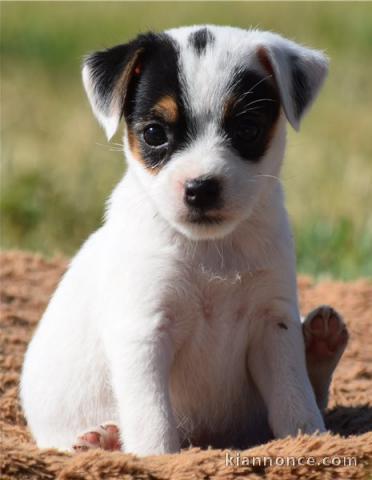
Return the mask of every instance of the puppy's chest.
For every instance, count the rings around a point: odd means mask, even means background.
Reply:
[[[193,355],[205,355],[206,349],[209,356],[220,357],[224,350],[231,348],[231,342],[235,343],[235,349],[245,348],[254,315],[255,306],[254,297],[255,284],[252,274],[248,273],[235,272],[227,274],[216,274],[200,267],[194,270],[187,282],[187,288],[183,290],[184,295],[180,295],[177,299],[177,323],[184,341],[183,348],[192,350]]]
[[[249,312],[249,282],[239,273],[229,276],[211,276],[207,273],[201,275],[196,283],[198,290],[197,292],[200,316],[199,321],[203,324],[213,324],[217,327],[227,325],[228,327],[235,326],[247,320],[247,316]]]
[[[222,427],[223,419],[232,417],[234,412],[226,410],[226,405],[233,405],[239,410],[242,400],[248,397],[246,354],[254,323],[254,314],[255,306],[252,297],[254,290],[252,279],[250,275],[235,274],[222,276],[211,274],[202,270],[193,271],[192,282],[188,282],[188,289],[184,298],[178,298],[177,336],[180,340],[171,377],[171,388],[174,405],[179,415],[192,418],[197,424],[199,416],[209,418],[212,414],[209,409],[212,408],[215,421]]]

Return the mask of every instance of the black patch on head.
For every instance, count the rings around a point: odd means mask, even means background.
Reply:
[[[311,89],[307,77],[301,68],[300,61],[296,55],[291,55],[290,60],[291,69],[292,75],[292,85],[293,91],[294,109],[296,117],[299,118],[302,114],[304,110],[309,103],[311,99]]]
[[[189,39],[189,44],[194,48],[198,55],[201,55],[205,53],[207,45],[213,44],[215,40],[213,33],[205,27],[190,34]]]
[[[230,95],[232,100],[232,104],[226,113],[223,124],[223,129],[230,144],[238,153],[243,158],[252,162],[259,161],[264,154],[270,142],[272,132],[280,111],[280,104],[279,95],[270,75],[265,76],[257,72],[250,70],[240,71],[234,75],[230,88]]]
[[[141,70],[140,75],[131,82],[130,89],[130,97],[128,100],[128,108],[124,113],[128,122],[132,122],[135,117],[142,117],[147,115],[156,102],[166,95],[171,95],[179,90],[178,71],[178,54],[177,47],[169,36],[165,34],[157,34],[148,39],[147,43],[141,56]]]
[[[156,168],[166,163],[174,152],[186,144],[188,136],[185,111],[181,93],[180,76],[178,65],[178,51],[177,44],[166,34],[158,34],[152,41],[141,57],[141,74],[131,82],[127,105],[124,114],[128,127],[134,134],[138,140],[140,146],[142,158],[149,168]],[[163,127],[168,137],[168,145],[154,149],[145,142],[143,134],[145,129],[154,123]],[[159,101],[166,96],[170,96],[177,102],[178,112],[176,121],[169,123],[154,108]]]

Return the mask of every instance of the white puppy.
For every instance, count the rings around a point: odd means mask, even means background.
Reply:
[[[94,112],[110,138],[114,134],[122,117],[125,121],[125,152],[128,163],[127,174],[112,193],[104,225],[88,239],[73,261],[50,302],[26,354],[21,384],[21,397],[28,424],[39,446],[71,449],[80,431],[89,430],[75,442],[75,448],[119,448],[142,455],[177,451],[183,446],[243,447],[275,437],[325,431],[321,411],[326,405],[330,379],[347,341],[347,331],[339,315],[328,306],[316,310],[301,324],[297,296],[294,246],[278,178],[284,154],[287,120],[297,130],[302,116],[316,96],[328,70],[325,55],[268,32],[213,26],[196,26],[170,30],[164,33],[140,35],[135,41],[87,56],[83,70],[83,81]],[[97,429],[89,429],[110,420]]]

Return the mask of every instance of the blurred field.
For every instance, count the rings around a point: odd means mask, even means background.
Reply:
[[[296,237],[299,271],[319,276],[326,275],[343,278],[372,275],[372,4],[363,3],[81,3],[1,3],[1,137],[2,183],[1,188],[2,248],[18,248],[35,250],[50,254],[60,252],[71,255],[101,220],[105,199],[124,171],[125,166],[122,154],[106,141],[103,132],[93,118],[81,85],[80,66],[82,56],[90,51],[125,41],[141,31],[162,29],[182,24],[205,23],[229,24],[244,27],[255,26],[276,31],[303,43],[326,50],[332,61],[330,75],[318,101],[304,122],[300,134],[289,132],[289,146],[283,178]],[[114,142],[121,142],[118,134]]]

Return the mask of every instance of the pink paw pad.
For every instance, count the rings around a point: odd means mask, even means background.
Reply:
[[[340,355],[343,351],[347,343],[349,335],[346,327],[340,315],[332,308],[328,306],[321,306],[311,312],[307,317],[303,325],[304,335],[307,355],[319,360],[326,359]]]
[[[78,453],[79,452],[95,449],[101,449],[110,451],[121,450],[120,432],[116,424],[108,422],[78,436],[77,440],[73,446],[73,450]]]

